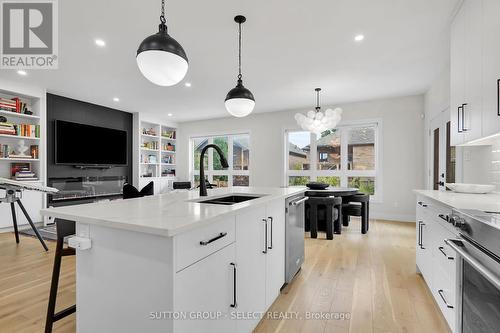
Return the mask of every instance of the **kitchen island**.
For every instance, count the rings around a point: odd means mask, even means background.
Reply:
[[[188,191],[141,198],[44,209],[41,214],[56,218],[59,223],[76,223],[76,235],[83,240],[91,239],[91,248],[77,250],[76,280],[77,326],[78,333],[100,332],[251,332],[278,295],[284,282],[285,248],[285,199],[304,192],[305,188],[274,188],[234,187],[230,189],[209,190],[209,197],[200,198],[197,192]],[[201,203],[201,201],[229,196],[252,196],[251,200],[233,204]]]

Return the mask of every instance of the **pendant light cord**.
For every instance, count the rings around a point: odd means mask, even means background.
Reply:
[[[238,78],[240,81],[242,77],[241,64],[241,52],[242,46],[241,29],[241,23],[239,23],[239,44],[238,55],[239,71]]]
[[[163,25],[166,23],[165,14],[165,0],[162,0],[161,3],[161,11],[160,20]]]

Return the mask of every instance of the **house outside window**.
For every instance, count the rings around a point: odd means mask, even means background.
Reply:
[[[249,186],[250,180],[249,174],[250,158],[250,136],[247,132],[240,134],[233,134],[212,136],[194,137],[190,138],[190,154],[191,158],[190,167],[190,176],[194,186],[198,186],[200,182],[200,158],[202,149],[209,144],[215,144],[220,147],[227,159],[230,168],[223,169],[217,152],[210,148],[205,155],[204,166],[206,180],[218,187],[243,186]]]
[[[347,125],[323,132],[319,137],[307,131],[293,130],[286,131],[286,143],[288,160],[285,180],[289,186],[304,185],[311,181],[325,182],[332,186],[353,187],[359,188],[361,192],[370,194],[374,201],[381,200],[380,183],[376,180],[381,177],[378,175],[380,159],[378,155],[380,151],[379,134],[380,122]]]

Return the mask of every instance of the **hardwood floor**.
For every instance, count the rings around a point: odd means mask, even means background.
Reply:
[[[256,329],[256,333],[329,332],[377,333],[382,332],[448,332],[446,324],[420,275],[415,274],[415,224],[383,221],[372,221],[369,234],[361,235],[359,223],[355,219],[349,228],[343,228],[343,234],[330,241],[324,239],[325,235],[320,233],[318,239],[306,238],[306,260],[301,271],[273,305],[270,311],[282,311],[304,317],[309,313],[317,315],[336,313],[345,315],[346,319],[319,319],[301,320],[297,318],[263,320]],[[0,234],[0,332],[43,332],[49,290],[55,243],[49,242],[50,251],[46,254],[36,239],[22,236],[20,244],[16,246],[13,233]],[[75,257],[65,257],[63,261],[57,308],[67,307],[75,302]],[[55,323],[54,332],[75,332],[75,314]]]

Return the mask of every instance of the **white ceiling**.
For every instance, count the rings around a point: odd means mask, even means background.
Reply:
[[[237,27],[232,18],[237,14],[244,14],[248,20],[243,26],[243,66],[244,84],[253,92],[256,99],[256,112],[270,112],[288,109],[311,108],[315,103],[314,87],[323,87],[322,104],[330,104],[420,93],[424,92],[443,66],[443,55],[447,48],[447,31],[457,0],[256,0],[252,1],[218,0],[166,0],[166,16],[170,34],[182,44],[189,58],[190,66],[185,81],[174,87],[157,87],[142,77],[135,63],[136,50],[143,38],[157,31],[160,0],[59,0],[59,70],[31,70],[27,77],[21,77],[11,70],[1,70],[1,76],[46,87],[50,92],[128,111],[138,111],[164,120],[185,121],[228,116],[223,103],[226,93],[236,84],[237,64]],[[94,43],[94,38],[103,38],[108,45],[99,49]],[[352,38],[359,33],[366,35],[363,43],[355,43]],[[121,98],[117,104],[111,100],[114,96]],[[191,89],[184,86],[186,81],[192,83]]]

